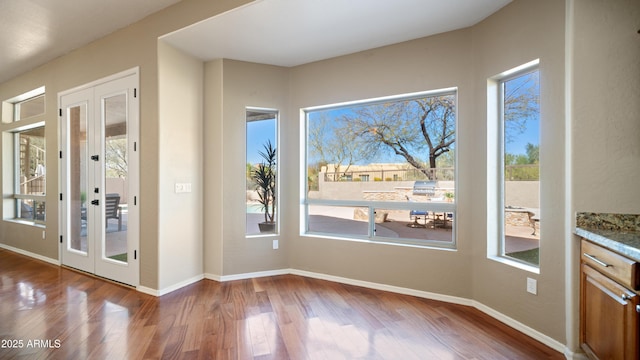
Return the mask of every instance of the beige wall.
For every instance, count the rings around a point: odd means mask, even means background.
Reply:
[[[140,66],[140,120],[141,172],[140,213],[141,217],[140,250],[141,285],[158,290],[159,223],[159,200],[168,190],[159,188],[159,170],[160,166],[159,145],[157,40],[159,36],[244,4],[247,0],[212,1],[204,0],[185,0],[129,26],[22,75],[0,84],[0,100],[5,100],[42,86],[46,86],[46,95],[45,133],[48,151],[47,158],[47,205],[46,239],[42,240],[42,229],[4,221],[0,225],[1,243],[52,259],[58,259],[58,213],[57,204],[58,180],[57,162],[58,137],[57,100],[58,93],[134,67]]]
[[[223,117],[223,59],[205,63],[204,90],[205,97],[204,106],[204,114],[203,135],[205,139],[203,149],[205,154],[219,154],[215,156],[206,156],[204,168],[204,204],[203,213],[205,221],[203,230],[204,240],[204,273],[213,277],[223,275],[223,264],[224,260],[223,247],[225,216],[226,212],[222,197],[224,193],[223,180],[219,169],[223,169],[225,162],[223,158],[225,151]]]
[[[472,198],[473,218],[469,226],[476,230],[472,271],[474,299],[543,333],[561,342],[565,340],[564,261],[564,245],[566,230],[564,220],[565,199],[564,188],[564,141],[565,131],[564,108],[564,38],[565,6],[563,2],[551,1],[515,1],[473,28],[474,48],[475,121],[468,130],[477,136],[469,148],[475,155],[471,168],[475,176],[477,188],[488,190],[474,193]],[[487,154],[491,144],[487,144],[487,79],[535,59],[540,59],[540,108],[541,168],[540,197],[541,224],[540,275],[532,273],[486,258],[487,247],[496,242],[496,234],[487,229],[487,223],[498,215],[487,212],[494,190],[488,187],[486,182],[488,169]],[[538,280],[538,295],[532,295],[525,292],[527,276]]]
[[[159,289],[163,289],[203,275],[203,157],[203,137],[204,65],[202,61],[187,55],[160,41],[158,47],[159,133],[159,190],[158,209]],[[175,183],[191,184],[191,193],[175,193]]]
[[[475,138],[466,131],[473,121],[473,90],[472,33],[470,28],[301,66],[291,69],[291,112],[304,107],[445,88],[458,87],[458,180],[458,190],[456,196],[458,203],[457,225],[458,251],[452,251],[328,239],[311,236],[298,236],[301,218],[292,216],[293,226],[290,232],[289,259],[291,268],[467,298],[472,298],[471,259],[475,232],[470,226],[472,208],[469,202],[474,179],[468,171],[472,158],[470,143]],[[285,151],[290,157],[291,171],[285,175],[292,185],[293,196],[285,205],[293,210],[300,208],[300,174],[298,141]],[[286,125],[288,138],[299,139],[300,118],[295,117]]]
[[[154,289],[168,288],[205,273],[217,276],[291,268],[473,299],[575,349],[576,287],[573,265],[576,256],[567,215],[577,211],[640,212],[640,194],[633,181],[640,175],[639,104],[640,55],[637,40],[638,0],[623,0],[517,0],[474,27],[288,69],[218,59],[204,64],[156,41],[159,36],[240,5],[248,1],[187,0],[25,74],[0,84],[0,101],[44,85],[47,91],[46,136],[48,149],[57,149],[57,93],[139,65],[141,90],[141,285]],[[300,235],[300,108],[454,86],[458,88],[458,127],[457,251],[450,251],[326,239]],[[486,87],[488,77],[540,57],[541,85],[542,238],[540,275],[487,259],[487,224],[492,218],[487,212],[487,151]],[[246,105],[281,109],[279,153],[281,168],[281,237],[244,237],[245,184],[232,174],[244,174],[244,112]],[[0,242],[49,258],[58,259],[57,193],[56,151],[48,151],[47,237],[43,241],[41,229],[4,221],[0,223]],[[568,65],[570,106],[565,109],[565,49],[570,55]],[[192,182],[192,194],[174,194],[174,182]],[[525,292],[526,277],[538,279],[538,296]],[[271,250],[271,241],[280,239],[280,250]],[[186,118],[182,116],[180,104],[189,106]],[[565,149],[566,139],[572,140],[573,148]],[[180,227],[186,222],[190,228],[185,234]]]
[[[208,271],[222,271],[209,273],[213,275],[230,275],[288,268],[286,255],[287,247],[287,236],[245,237],[246,223],[246,185],[244,179],[246,159],[245,149],[246,129],[245,113],[247,107],[256,107],[280,110],[280,121],[278,125],[281,132],[292,124],[287,112],[289,89],[288,72],[286,68],[229,60],[209,62],[206,67],[208,80],[220,81],[222,85],[222,109],[217,109],[213,106],[207,106],[205,139],[218,142],[217,151],[210,151],[205,159],[205,168],[223,170],[209,172],[207,176],[207,186],[211,185],[213,189],[222,189],[222,195],[207,191],[207,205],[212,205],[213,209],[204,210],[208,213],[218,214],[220,220],[214,220],[217,225],[207,226],[205,233],[205,244],[208,254],[215,256],[218,251],[223,252],[222,265],[215,264],[207,267]],[[281,202],[289,197],[288,190],[292,185],[286,175],[290,170],[289,163],[286,159],[286,152],[290,150],[295,139],[282,135],[278,140],[277,146],[279,151]],[[281,234],[286,234],[285,228],[290,219],[283,205],[279,207]],[[217,91],[219,83],[207,83],[208,93]],[[279,250],[273,250],[271,242],[275,239],[279,240]],[[211,123],[220,117],[221,110],[221,124]]]
[[[573,113],[573,185],[575,211],[631,213],[640,213],[640,99],[640,33],[640,0],[585,0],[573,2],[575,10],[571,30],[574,34],[572,98],[571,108]]]

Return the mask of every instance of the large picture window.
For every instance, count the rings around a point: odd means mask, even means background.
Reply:
[[[305,109],[306,143],[305,155],[306,163],[305,229],[304,233],[322,236],[447,247],[455,247],[456,183],[455,179],[456,153],[456,89],[444,90]]]

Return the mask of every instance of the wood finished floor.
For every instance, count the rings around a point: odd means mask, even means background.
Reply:
[[[1,359],[336,359],[565,359],[561,354],[472,308],[414,297],[291,275],[278,276],[221,283],[204,280],[158,298],[76,272],[0,249],[0,341],[7,346],[7,340],[23,340],[22,349],[0,348]]]

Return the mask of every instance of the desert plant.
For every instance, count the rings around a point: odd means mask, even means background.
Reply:
[[[276,218],[275,216],[276,210],[276,149],[272,144],[270,140],[266,140],[268,141],[263,145],[264,151],[258,151],[259,155],[262,157],[263,161],[255,167],[251,174],[252,179],[256,185],[256,190],[259,198],[258,202],[261,204],[265,223],[274,223]]]

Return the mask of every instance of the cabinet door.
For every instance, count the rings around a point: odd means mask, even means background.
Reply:
[[[581,325],[580,338],[582,347],[590,357],[598,359],[618,359],[622,360],[637,359],[639,355],[638,348],[638,339],[639,316],[635,309],[639,303],[638,296],[587,265],[583,264],[581,274]]]

